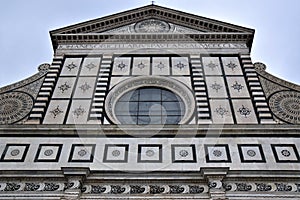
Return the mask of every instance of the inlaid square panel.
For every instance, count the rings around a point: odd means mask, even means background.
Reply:
[[[226,91],[226,87],[224,82],[224,78],[223,77],[219,77],[215,76],[213,77],[206,77],[206,81],[208,92],[210,98],[227,98],[228,96]]]
[[[222,57],[222,59],[224,70],[226,75],[243,75],[243,74],[240,63],[238,57]]]
[[[246,83],[244,77],[227,77],[227,82],[229,89],[231,98],[239,98],[243,97],[244,98],[248,98],[250,97]]]
[[[127,163],[128,161],[128,157],[129,145],[127,144],[106,144],[105,147],[104,151],[104,155],[103,162],[106,163]]]
[[[38,148],[34,162],[58,162],[61,153],[62,147],[64,145],[60,144],[40,144]]]
[[[75,91],[74,96],[74,98],[92,98],[94,91],[96,81],[96,77],[80,77],[78,80]]]
[[[204,145],[205,149],[206,158],[206,162],[231,162],[231,159],[228,145],[226,144],[206,144],[208,145]]]
[[[232,124],[234,123],[231,108],[229,102],[229,100],[225,99],[220,100],[218,99],[212,99],[214,100],[210,100],[211,112],[214,125],[215,124]]]
[[[219,59],[219,57],[203,57],[202,60],[203,68],[206,76],[207,75],[223,75]]]
[[[161,163],[162,161],[162,145],[158,144],[140,144],[142,145],[138,145],[138,163]]]
[[[1,162],[24,162],[26,156],[30,145],[28,144],[8,144],[6,145],[1,157]]]
[[[95,58],[91,57],[88,57],[84,59],[81,70],[80,75],[81,76],[97,76],[99,71],[100,61],[101,63],[101,57],[96,58],[95,56]]]
[[[134,57],[132,69],[132,75],[150,75],[150,57]]]
[[[170,75],[170,68],[169,57],[153,57],[152,64],[152,75]]]
[[[53,94],[52,98],[56,98],[60,99],[65,98],[70,98],[73,90],[74,85],[76,78],[68,78],[64,77],[66,78],[59,78],[59,80],[57,82],[56,87]]]
[[[190,75],[190,72],[189,61],[188,57],[172,57],[172,75]]]
[[[87,122],[89,112],[91,101],[92,100],[73,100],[70,109],[69,114],[67,120],[67,124],[86,124]]]
[[[300,162],[299,154],[297,149],[295,145],[296,144],[271,144],[272,149],[276,162],[281,163],[291,163]]]
[[[196,152],[195,145],[188,145],[182,144],[184,145],[177,144],[175,145],[171,145],[172,155],[172,161],[173,163],[180,162],[197,162],[196,156]]]
[[[238,99],[236,100],[232,100],[234,111],[236,118],[238,124],[256,124],[257,122],[256,114],[252,104],[252,102],[249,98],[249,100]]]
[[[114,60],[113,68],[112,73],[112,75],[129,75],[130,71],[131,63],[131,57],[116,57]]]
[[[43,123],[44,124],[63,124],[69,102],[69,100],[51,100],[50,105],[49,103],[48,109],[45,116]]]
[[[66,58],[60,75],[63,76],[77,76],[79,69],[81,64],[82,58]]]
[[[259,144],[238,144],[238,148],[240,157],[242,163],[262,163],[266,162],[263,150],[261,145]]]
[[[73,144],[71,148],[70,156],[68,161],[71,162],[93,162],[95,150],[95,144]]]

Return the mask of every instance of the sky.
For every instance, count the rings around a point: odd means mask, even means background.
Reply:
[[[151,1],[145,0],[74,0],[70,1],[66,0],[29,0],[25,1],[19,0],[3,0],[1,4],[0,13],[0,52],[0,87],[20,81],[36,73],[39,65],[43,63],[52,63],[53,51],[50,38],[49,31],[89,20],[151,4]],[[262,62],[266,64],[268,72],[281,78],[295,83],[300,84],[300,69],[298,62],[300,55],[300,4],[299,0],[273,1],[275,0],[250,0],[252,1],[241,0],[156,0],[155,4],[190,13],[254,29],[256,30],[254,41],[251,54],[253,62]]]

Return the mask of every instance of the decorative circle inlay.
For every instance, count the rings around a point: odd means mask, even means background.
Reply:
[[[116,157],[120,156],[121,152],[118,150],[113,150],[112,152],[112,156]]]
[[[252,157],[256,156],[256,152],[253,150],[248,150],[247,153],[248,156]]]
[[[269,100],[269,104],[272,111],[278,118],[284,121],[294,124],[300,124],[300,94],[299,92],[289,91],[282,91],[272,95]]]
[[[262,63],[258,62],[253,64],[255,65],[254,66],[256,70],[261,71],[265,71],[266,69],[266,65]]]
[[[7,93],[0,95],[0,124],[11,124],[18,121],[22,119],[29,113],[33,106],[33,100],[31,96],[25,93],[17,92],[9,92],[11,93]]]
[[[155,152],[152,150],[147,150],[146,153],[147,156],[150,157],[154,156]]]
[[[183,157],[187,157],[189,154],[187,150],[181,150],[179,153],[180,156]]]
[[[217,157],[221,157],[222,156],[222,152],[219,150],[214,150],[213,153],[213,155]]]
[[[78,150],[78,155],[82,157],[86,155],[87,153],[87,151],[83,149],[82,148],[79,152]]]
[[[44,151],[44,155],[47,156],[51,156],[53,154],[53,150],[52,149],[48,149]]]
[[[12,155],[10,156],[16,156],[20,154],[20,150],[19,149],[15,149],[13,150],[12,150],[10,154]]]
[[[285,149],[286,150],[282,150],[281,153],[283,156],[288,157],[291,155],[290,151],[289,151]]]
[[[135,31],[139,33],[156,33],[169,32],[170,28],[170,25],[166,22],[160,20],[152,19],[148,19],[150,20],[145,20],[137,23],[135,26]]]
[[[50,64],[46,63],[39,65],[38,70],[41,71],[48,71],[49,67],[50,69]]]

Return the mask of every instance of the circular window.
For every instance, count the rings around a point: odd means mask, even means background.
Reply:
[[[195,99],[191,90],[181,82],[171,78],[155,76],[147,77],[149,76],[140,76],[125,80],[116,85],[108,94],[105,101],[105,109],[107,117],[115,124],[136,124],[140,125],[155,124],[186,124],[194,117],[195,105]]]
[[[185,108],[183,102],[179,96],[168,90],[160,88],[154,87],[144,87],[125,93],[117,102],[115,108],[115,113],[118,120],[123,124],[137,124],[141,125],[154,124],[178,124],[181,120],[185,112]]]

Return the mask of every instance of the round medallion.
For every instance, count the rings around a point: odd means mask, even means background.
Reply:
[[[170,25],[167,23],[163,21],[154,19],[148,19],[150,20],[145,20],[137,23],[135,26],[135,31],[139,33],[158,33],[169,32],[170,28]]]
[[[119,157],[121,153],[119,150],[114,150],[113,152],[112,150],[112,155],[115,157]]]
[[[187,157],[189,155],[188,151],[184,150],[181,150],[179,153],[181,157]]]
[[[288,157],[291,155],[290,151],[289,151],[285,149],[286,150],[282,150],[281,153],[283,156]]]
[[[152,150],[147,150],[146,153],[147,156],[150,157],[154,156],[155,152]]]
[[[45,149],[44,155],[47,156],[51,156],[53,154],[53,150],[51,149],[47,149],[46,151]]]
[[[33,106],[33,100],[30,95],[24,93],[18,92],[9,92],[11,93],[7,93],[0,95],[0,124],[11,124],[18,121],[22,119],[27,115],[28,115],[31,110]]]
[[[288,122],[294,124],[300,124],[300,94],[299,92],[289,91],[283,91],[275,94],[270,97],[269,104],[272,111],[278,118],[286,122]]]
[[[83,149],[82,148],[79,152],[78,150],[78,155],[82,157],[86,155],[87,153],[87,151]]]
[[[221,157],[222,156],[222,152],[219,150],[214,150],[213,153],[214,156],[217,157]]]
[[[16,156],[20,154],[20,150],[19,149],[15,149],[13,150],[12,150],[10,154],[12,155],[10,156]]]
[[[248,150],[247,153],[247,155],[251,157],[255,157],[256,156],[256,152],[253,150]]]

